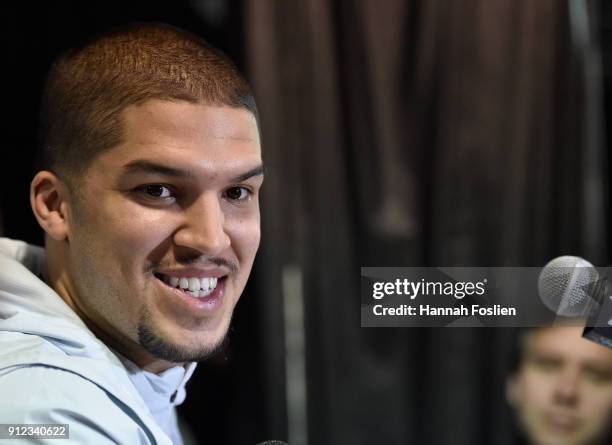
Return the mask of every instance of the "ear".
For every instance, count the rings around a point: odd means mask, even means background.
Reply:
[[[69,205],[69,192],[64,182],[53,173],[49,171],[41,171],[36,174],[31,183],[30,188],[30,200],[33,213],[42,229],[51,237],[57,241],[63,241],[68,237],[69,231],[69,221],[67,217]]]

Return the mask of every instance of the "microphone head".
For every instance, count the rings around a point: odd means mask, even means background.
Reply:
[[[558,315],[569,317],[584,316],[588,311],[592,298],[589,294],[592,287],[599,279],[599,274],[593,265],[580,257],[572,256],[562,256],[554,259],[545,265],[540,273],[538,281],[538,289],[540,298],[546,307]]]

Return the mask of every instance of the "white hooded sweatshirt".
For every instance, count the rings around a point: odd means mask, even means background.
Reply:
[[[69,424],[69,439],[44,439],[45,444],[91,444],[98,445],[117,444],[178,445],[182,443],[176,420],[175,406],[183,402],[185,395],[185,384],[194,371],[195,363],[171,368],[158,375],[143,371],[132,362],[112,351],[94,335],[56,292],[41,280],[44,250],[19,241],[0,238],[0,424]]]

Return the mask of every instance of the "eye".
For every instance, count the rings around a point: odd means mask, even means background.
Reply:
[[[592,368],[588,368],[584,370],[587,377],[591,382],[597,383],[609,383],[612,379],[612,375],[609,371]]]
[[[170,200],[174,198],[172,190],[167,186],[163,184],[147,184],[142,186],[141,186],[136,189],[139,193],[144,194],[146,198],[150,199],[163,200]]]
[[[251,196],[252,192],[248,189],[244,187],[240,187],[236,186],[237,187],[232,187],[226,190],[224,194],[229,200],[236,201],[245,201]]]
[[[560,360],[555,358],[545,357],[535,357],[532,362],[536,368],[542,371],[547,372],[552,372],[560,368],[561,364]]]

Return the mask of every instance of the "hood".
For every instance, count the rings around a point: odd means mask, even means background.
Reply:
[[[58,294],[41,279],[44,262],[44,249],[24,242],[0,237],[0,331],[16,332],[38,336],[64,351],[67,355],[107,360],[119,364],[118,359],[87,327],[77,315],[61,298]]]

